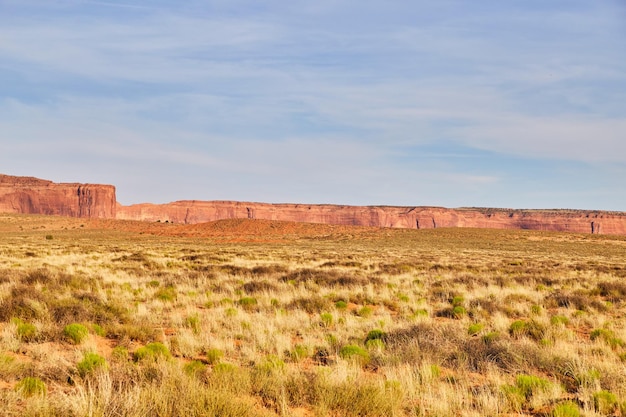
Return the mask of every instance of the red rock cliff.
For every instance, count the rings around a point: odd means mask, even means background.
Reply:
[[[111,185],[83,184],[73,183],[54,183],[50,181],[29,177],[21,177],[9,176],[0,174],[0,212],[32,214],[59,215],[72,217],[95,218],[115,218],[117,205],[115,191],[115,187]]]
[[[164,221],[189,224],[206,222],[224,219],[241,218],[350,225],[403,228],[427,229],[441,227],[463,227],[557,231],[565,231],[583,233],[626,235],[626,213],[576,210],[527,210],[471,208],[451,209],[436,207],[347,206],[323,205],[274,204],[219,201],[180,201],[162,205],[144,204],[117,207],[117,219],[152,221]]]
[[[424,229],[443,227],[462,227],[564,231],[583,233],[626,235],[626,213],[576,210],[526,210],[475,208],[450,209],[438,207],[347,206],[331,205],[275,204],[223,201],[180,201],[162,205],[146,204],[123,206],[116,203],[115,187],[108,185],[80,184],[58,184],[37,178],[0,175],[0,212],[59,215],[75,217],[106,218],[147,221],[157,221],[190,224],[226,219],[242,218],[347,225]]]

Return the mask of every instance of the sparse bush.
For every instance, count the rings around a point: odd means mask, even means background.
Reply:
[[[221,360],[224,355],[223,351],[213,348],[214,349],[209,349],[205,352],[208,364],[213,365],[217,364]]]
[[[327,327],[327,328],[332,326],[334,321],[333,315],[330,313],[324,313],[320,314],[320,319],[322,326]]]
[[[366,337],[364,342],[367,343],[368,341],[375,340],[381,340],[386,336],[385,332],[379,329],[375,329],[370,331],[369,331]]]
[[[160,289],[156,291],[154,295],[156,299],[157,299],[164,302],[175,302],[178,296],[177,289],[172,286],[168,286],[166,287],[160,288]]]
[[[16,324],[16,332],[18,337],[21,341],[28,342],[34,341],[38,334],[38,330],[36,326],[30,323],[23,322],[22,320],[16,318],[11,321]]]
[[[199,334],[200,332],[200,321],[199,316],[197,314],[190,316],[186,317],[184,323],[186,327],[190,328],[193,332],[195,334]]]
[[[81,344],[87,337],[89,333],[88,329],[83,324],[73,323],[66,326],[63,331],[64,336],[74,344]]]
[[[483,328],[484,330],[484,325],[481,323],[472,323],[468,328],[468,334],[471,336],[475,336],[482,332]]]
[[[552,325],[561,325],[565,326],[569,324],[569,320],[567,317],[559,315],[555,315],[551,317],[550,321]]]
[[[299,362],[301,361],[309,356],[309,349],[307,346],[298,344],[293,347],[293,348],[289,353],[289,357],[295,362]]]
[[[252,311],[256,309],[257,309],[258,302],[256,298],[252,297],[241,297],[237,302],[237,304],[245,310],[248,311]]]
[[[45,383],[40,379],[36,377],[25,377],[17,383],[14,390],[24,397],[39,396],[45,396],[47,393],[47,388]]]
[[[556,405],[552,412],[552,417],[580,417],[580,412],[579,408],[577,404],[571,401],[566,401],[566,402]]]
[[[149,343],[143,347],[137,349],[134,353],[134,357],[135,361],[143,361],[150,360],[167,359],[171,357],[171,354],[168,348],[163,344],[159,342],[153,342]]]
[[[92,352],[88,352],[84,354],[84,355],[82,360],[77,364],[77,368],[80,376],[84,378],[87,376],[92,374],[98,370],[105,370],[109,367],[104,357]]]
[[[202,361],[194,360],[184,365],[184,372],[191,376],[197,377],[201,377],[206,374],[207,370],[206,365],[201,362]]]
[[[545,327],[541,324],[534,320],[526,321],[521,320],[517,320],[510,324],[509,332],[512,336],[517,337],[527,336],[537,341],[543,340],[545,333]]]
[[[611,392],[606,390],[602,390],[597,392],[593,394],[593,401],[595,410],[600,413],[606,415],[613,415],[618,408],[618,404],[617,397]]]
[[[611,348],[615,349],[619,347],[624,347],[626,344],[621,338],[616,337],[615,333],[611,330],[602,328],[603,329],[597,329],[593,330],[590,334],[590,339],[593,341],[597,340],[601,340],[608,344]]]
[[[354,361],[363,366],[367,365],[370,361],[370,357],[368,351],[359,346],[355,345],[345,345],[339,352],[339,356],[344,359]]]
[[[521,394],[527,399],[528,399],[533,395],[541,391],[548,389],[551,383],[547,380],[531,375],[521,374],[517,376],[515,386],[519,389]]]
[[[371,307],[367,306],[364,306],[357,311],[357,315],[360,317],[366,318],[370,317],[373,313],[373,309]]]

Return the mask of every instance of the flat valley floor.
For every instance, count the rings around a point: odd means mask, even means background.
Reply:
[[[0,214],[0,416],[519,416],[626,416],[626,237],[520,231],[465,229],[410,230],[336,226],[248,220],[230,220],[190,226],[184,225]]]

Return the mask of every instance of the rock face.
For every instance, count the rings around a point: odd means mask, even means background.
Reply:
[[[0,212],[57,215],[77,217],[169,222],[191,224],[227,219],[254,219],[347,225],[423,229],[443,227],[461,227],[563,231],[583,233],[626,235],[626,213],[576,210],[527,210],[472,208],[449,209],[440,207],[345,206],[335,205],[272,204],[223,201],[179,201],[162,205],[146,204],[123,206],[116,202],[115,187],[110,185],[80,184],[59,184],[30,177],[15,177],[0,174]]]
[[[225,219],[240,218],[349,225],[401,228],[430,229],[440,227],[462,227],[541,230],[548,231],[565,231],[582,233],[626,235],[626,213],[576,210],[527,210],[471,208],[451,209],[436,207],[347,206],[249,203],[224,201],[180,201],[162,205],[144,204],[117,207],[117,219],[169,222],[191,224]]]
[[[68,183],[54,183],[50,181],[29,177],[20,177],[0,175],[0,212],[32,214],[59,215],[72,217],[91,218],[115,218],[117,205],[114,186],[108,185]]]

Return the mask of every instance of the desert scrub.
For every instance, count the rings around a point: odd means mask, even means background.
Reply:
[[[154,295],[155,298],[163,302],[175,302],[178,296],[178,293],[175,287],[171,286],[167,286],[157,290]]]
[[[163,344],[159,342],[152,342],[143,347],[139,348],[135,351],[133,356],[136,361],[155,361],[161,359],[169,359],[171,356],[169,349]]]
[[[196,335],[200,333],[200,320],[198,314],[197,314],[190,316],[186,317],[184,323],[186,327],[190,328],[193,332]]]
[[[320,322],[322,326],[328,328],[332,326],[334,322],[334,318],[332,314],[330,313],[324,313],[320,314]]]
[[[183,369],[186,374],[194,377],[201,378],[206,374],[207,370],[207,366],[199,360],[194,360],[184,365]]]
[[[18,318],[15,318],[11,320],[16,326],[16,333],[20,341],[26,342],[30,342],[35,340],[38,335],[38,330],[36,326],[30,323],[25,322]]]
[[[480,323],[472,323],[468,328],[468,335],[472,336],[476,336],[481,333],[484,328],[484,324]]]
[[[252,297],[242,297],[237,301],[237,305],[238,305],[243,309],[246,311],[253,311],[257,310],[257,308],[258,302],[256,298]]]
[[[593,394],[593,399],[594,409],[598,412],[603,415],[613,415],[616,411],[618,407],[618,401],[616,395],[611,392],[606,390],[602,390],[597,392]]]
[[[86,352],[83,357],[83,358],[77,365],[77,369],[81,377],[84,378],[87,376],[92,374],[98,370],[103,370],[103,371],[108,369],[108,365],[104,357],[92,352]]]
[[[75,344],[80,344],[86,339],[89,334],[87,327],[81,324],[73,323],[66,326],[63,331],[65,338]]]
[[[580,417],[580,412],[579,408],[577,404],[571,401],[566,401],[566,402],[559,404],[555,406],[552,412],[552,417]]]
[[[603,341],[611,347],[612,349],[616,349],[620,347],[624,347],[626,344],[621,338],[618,338],[612,330],[602,328],[600,329],[596,329],[592,331],[589,338],[593,341],[599,340]]]
[[[522,320],[517,320],[512,322],[509,328],[509,333],[514,337],[518,338],[524,336],[529,337],[537,341],[539,341],[543,339],[546,331],[545,327],[537,321],[533,320],[526,321]]]
[[[47,389],[46,385],[42,380],[37,377],[25,377],[17,383],[15,387],[15,391],[24,397],[39,396],[45,396],[47,393]]]
[[[222,350],[214,348],[210,348],[212,349],[207,349],[205,353],[207,362],[208,364],[213,365],[218,364],[223,357],[224,356],[224,352]]]
[[[352,361],[357,363],[362,366],[366,366],[370,361],[370,356],[368,351],[361,347],[357,345],[346,345],[339,350],[339,356],[345,360]]]

